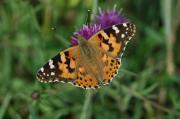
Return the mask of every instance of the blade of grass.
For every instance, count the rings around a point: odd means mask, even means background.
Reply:
[[[180,112],[174,111],[173,109],[169,109],[159,104],[148,99],[144,97],[140,94],[134,90],[129,88],[124,85],[122,85],[118,83],[113,83],[116,84],[117,84],[117,88],[121,87],[123,91],[124,90],[125,91],[129,94],[130,94],[135,97],[147,103],[152,105],[154,107],[164,112],[178,116],[180,116]]]
[[[9,104],[11,99],[11,95],[9,94],[7,94],[4,99],[1,106],[0,111],[0,119],[3,119],[4,116]]]
[[[59,42],[63,44],[63,46],[67,47],[70,46],[70,43],[63,37],[61,35],[55,34],[55,36]]]
[[[161,1],[162,11],[162,15],[164,23],[164,28],[166,43],[166,48],[167,52],[166,59],[166,70],[169,75],[175,74],[174,73],[175,69],[173,68],[175,67],[173,61],[173,37],[172,33],[173,35],[172,26],[172,1],[168,0],[163,0]]]
[[[120,69],[119,71],[129,75],[137,77],[138,75],[135,73],[125,69]]]
[[[47,0],[44,1],[45,7],[43,18],[43,24],[42,29],[43,35],[47,34],[48,33],[51,22],[52,14],[52,3],[51,2],[53,1]]]
[[[85,95],[85,100],[83,108],[80,119],[87,119],[91,117],[88,117],[89,112],[90,113],[89,109],[91,104],[92,90],[87,90],[86,97]]]
[[[97,13],[98,5],[98,0],[93,0],[92,13],[91,20],[94,19]]]

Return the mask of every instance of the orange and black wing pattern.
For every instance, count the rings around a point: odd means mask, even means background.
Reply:
[[[104,55],[102,59],[103,63],[104,63],[103,74],[103,84],[106,85],[110,83],[117,74],[121,64],[121,62],[119,58],[112,58],[112,57],[105,54]]]
[[[90,38],[89,42],[95,43],[99,45],[99,47],[106,51],[109,55],[113,57],[117,57],[122,56],[123,52],[124,52],[126,45],[128,42],[134,35],[136,31],[136,28],[134,24],[130,23],[122,23],[124,24],[113,25],[113,26],[100,31],[91,38]]]
[[[84,67],[82,66],[81,66],[77,68],[77,78],[78,79],[74,80],[73,84],[76,86],[81,87],[79,88],[90,89],[94,89],[99,88],[99,84],[98,80],[93,77],[87,72],[86,71]]]
[[[54,57],[47,62],[43,67],[41,67],[37,74],[37,79],[41,82],[45,83],[58,82],[69,83],[78,87],[85,89],[95,89],[99,87],[99,84],[97,80],[90,75],[89,74],[85,69],[83,66],[77,66],[76,59],[73,55],[73,52],[77,50],[77,47],[73,47],[59,53]]]
[[[74,56],[73,58],[72,52],[75,48],[76,47],[71,47],[73,48],[70,48],[57,54],[56,56],[51,59],[41,68],[40,69],[37,74],[37,79],[41,82],[47,83],[52,82],[73,82],[76,78],[76,60]]]

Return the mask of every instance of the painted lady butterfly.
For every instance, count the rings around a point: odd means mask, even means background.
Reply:
[[[59,53],[54,57],[47,62],[38,72],[37,75],[37,79],[41,82],[47,83],[52,82],[68,82],[76,86],[86,89],[97,88],[103,85],[109,84],[116,75],[121,64],[121,57],[129,40],[133,37],[136,31],[136,28],[134,24],[130,23],[122,23],[124,24],[113,25],[113,26],[106,29],[100,31],[94,35],[88,40],[86,40],[82,37],[78,37],[78,45],[76,46],[71,47]]]

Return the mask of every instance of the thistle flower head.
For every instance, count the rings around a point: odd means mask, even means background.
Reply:
[[[103,27],[101,28],[106,28],[116,24],[120,24],[128,21],[125,17],[121,15],[121,11],[117,11],[116,9],[116,5],[115,5],[113,10],[109,10],[103,11],[100,9],[99,8],[99,12],[97,16],[96,17],[95,21],[96,23],[101,25]]]
[[[83,37],[87,40],[96,33],[101,30],[101,25],[93,24],[89,24],[91,25],[83,25],[79,30],[75,32],[71,38],[71,45],[75,46],[76,45],[78,44],[78,38],[77,40],[78,36],[82,36]]]
[[[82,36],[83,37],[87,40],[96,33],[102,29],[104,29],[108,27],[111,27],[112,25],[119,24],[123,23],[128,21],[125,17],[120,14],[122,13],[116,10],[116,5],[115,5],[113,10],[109,10],[103,11],[100,9],[99,8],[99,12],[95,19],[95,23],[93,24],[87,25],[83,25],[79,30],[75,32],[71,38],[71,45],[73,46],[78,45],[78,36]]]

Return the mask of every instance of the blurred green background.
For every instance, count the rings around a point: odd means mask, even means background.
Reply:
[[[0,119],[176,119],[180,118],[180,41],[180,0],[1,0],[0,3],[0,76]],[[115,4],[117,5],[117,10],[123,9],[123,15],[130,19],[137,27],[137,32],[135,37],[128,45],[122,59],[122,66],[117,76],[110,85],[101,88],[96,90],[83,90],[68,84],[63,84],[59,83],[53,84],[43,84],[37,81],[35,77],[38,69],[51,58],[60,51],[70,46],[70,38],[75,30],[82,26],[86,18],[88,9],[92,10],[94,16],[97,13],[100,6],[103,10],[112,9]]]

